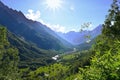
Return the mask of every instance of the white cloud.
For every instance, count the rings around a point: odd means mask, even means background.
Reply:
[[[60,32],[65,33],[71,31],[78,31],[76,32],[80,31],[77,29],[76,30],[74,26],[73,29],[66,28],[66,26],[62,26],[59,24],[53,24],[47,23],[41,19],[41,14],[39,10],[37,11],[35,11],[31,9],[29,9],[27,14],[24,15],[29,19],[36,21],[38,21],[45,25],[51,29],[56,32]],[[89,27],[87,28],[83,28],[83,30],[92,30],[96,27],[92,24],[89,24]],[[72,12],[74,10],[74,6],[71,6],[70,9]]]
[[[58,24],[54,25],[56,24],[52,25],[54,24],[44,24],[47,26],[53,30],[53,31],[58,32],[66,33],[67,31],[65,27]]]
[[[32,9],[29,9],[27,14],[24,15],[27,17],[27,18],[35,21],[39,21],[40,17],[40,11],[36,11],[35,13]]]
[[[61,26],[60,24],[53,24],[47,23],[41,19],[41,15],[40,11],[35,11],[37,12],[33,11],[35,10],[29,9],[27,14],[24,15],[29,19],[36,21],[38,21],[45,25],[51,29],[56,32],[60,32],[65,33],[70,31],[71,30],[67,30],[65,26]],[[72,29],[72,31],[75,31],[75,29]],[[72,9],[72,8],[71,7],[71,9]]]
[[[45,22],[40,18],[41,16],[40,15],[40,11],[33,12],[35,11],[31,9],[29,9],[27,14],[24,15],[29,19],[36,21],[38,21],[50,28],[54,31],[56,32],[60,32],[65,33],[66,32],[66,28],[65,27],[58,24],[50,24]]]

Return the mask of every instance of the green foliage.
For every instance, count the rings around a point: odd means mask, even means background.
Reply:
[[[119,5],[117,1],[118,0],[113,0],[113,4],[110,6],[113,7],[109,10],[109,14],[107,17],[103,26],[103,30],[101,35],[97,37],[96,42],[96,43],[92,49],[90,50],[80,52],[76,52],[71,54],[62,54],[59,59],[56,63],[47,65],[49,62],[52,62],[50,58],[54,55],[50,54],[48,55],[45,53],[50,53],[54,52],[50,50],[48,51],[37,48],[36,46],[32,44],[32,45],[27,42],[24,40],[15,36],[10,33],[9,37],[9,41],[15,46],[19,49],[22,54],[20,54],[25,56],[23,57],[27,57],[28,61],[28,62],[27,66],[29,64],[29,60],[31,61],[30,64],[33,63],[32,67],[36,66],[36,64],[34,64],[37,60],[38,64],[42,63],[46,64],[47,66],[42,66],[38,68],[39,69],[22,68],[20,71],[22,75],[22,79],[25,80],[120,80],[120,34],[120,14]],[[8,41],[7,40],[6,33],[6,29],[2,27],[0,27],[0,80],[10,80],[8,79],[14,80],[18,80],[20,76],[18,72],[18,68],[17,67],[19,59],[18,56],[18,50],[15,48],[11,47]],[[41,58],[34,59],[33,58],[33,57],[36,58],[37,56]],[[90,39],[90,36],[86,36],[86,38]],[[90,24],[85,24],[85,26],[88,26]],[[53,45],[57,48],[57,44]],[[28,56],[27,56],[27,53],[32,55]],[[47,43],[47,47],[49,43],[50,42]],[[43,38],[42,38],[43,40],[45,39]],[[27,62],[23,63],[26,64],[26,63]],[[48,58],[49,56],[49,60]]]
[[[84,50],[86,51],[81,51],[80,53],[80,51],[69,54],[65,54],[61,55],[59,61],[60,59],[60,62],[66,65],[68,65],[75,68],[76,66],[78,69],[78,65],[80,67],[86,66],[84,65],[89,65],[89,61],[90,59],[93,54],[94,53],[90,50]]]
[[[120,28],[120,12],[117,0],[114,0],[112,5],[112,9],[110,11],[109,15],[106,20],[104,26],[103,24],[103,28],[102,35],[99,36],[96,41],[96,45],[94,47],[95,55],[96,56],[92,57],[91,61],[91,65],[89,66],[84,67],[86,68],[80,68],[80,72],[79,73],[81,74],[79,74],[82,78],[82,80],[119,80],[120,78],[120,38],[119,34]],[[114,24],[111,24],[112,21],[114,21]]]
[[[8,41],[7,42],[7,37],[6,32],[7,32],[5,28],[0,26],[0,80],[11,80],[9,79],[14,80],[18,80],[20,76],[19,75],[17,65],[18,67],[18,60],[19,62],[18,54],[18,50],[15,48],[11,47]]]
[[[57,62],[53,64],[46,66],[42,66],[37,69],[37,70],[32,71],[31,72],[29,68],[21,69],[21,73],[23,74],[22,77],[22,79],[27,80],[70,80],[79,79],[77,80],[81,79],[81,78],[78,73],[79,66],[80,67],[82,67],[86,65],[89,65],[89,61],[91,54],[92,56],[92,51],[87,51],[87,50],[85,51],[72,53],[70,54],[64,54],[58,55],[61,57],[59,57]]]
[[[6,28],[4,28],[4,27],[0,25],[0,45],[3,45],[3,42],[5,46],[6,45],[8,44],[6,34]]]
[[[120,16],[119,3],[118,4],[117,0],[113,0],[113,4],[111,5],[111,9],[109,10],[109,14],[106,19],[105,22],[106,23],[102,26],[104,27],[102,32],[104,33],[102,34],[110,38],[111,39],[119,38],[120,30]]]
[[[32,79],[38,80],[36,79],[44,80],[48,79],[49,80],[64,80],[64,79],[66,76],[69,69],[69,66],[65,66],[59,63],[55,63],[55,64],[44,67],[41,67],[37,69],[37,70],[30,73]]]
[[[91,62],[91,66],[87,66],[85,69],[81,69],[80,67],[80,74],[84,75],[83,76],[83,79],[86,80],[88,79],[93,80],[107,80],[105,79],[110,80],[116,80],[120,79],[120,75],[119,77],[120,71],[120,62],[119,64],[120,60],[120,43],[115,43],[112,48],[111,48],[107,51],[103,51],[103,53],[101,56],[100,51],[97,51],[95,56],[92,58]]]

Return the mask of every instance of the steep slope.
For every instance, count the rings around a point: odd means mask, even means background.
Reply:
[[[79,32],[71,31],[67,33],[58,33],[59,37],[60,36],[69,42],[74,45],[79,45],[85,43],[87,40],[88,39],[84,37],[86,36],[90,36],[90,39],[95,39],[93,38],[97,37],[100,33],[101,35],[102,25],[100,25],[98,26],[94,29],[90,31],[85,31]]]
[[[39,48],[46,49],[60,50],[66,48],[64,44],[58,39],[59,38],[50,33],[48,32],[50,31],[55,34],[55,32],[54,32],[44,25],[40,23],[35,21],[29,20],[22,14],[22,12],[11,9],[6,6],[1,2],[0,3],[0,24],[1,24],[7,27],[7,29],[18,36],[19,36],[25,39],[25,40],[36,44]]]
[[[9,45],[10,48],[13,48],[17,50],[18,49],[19,54],[18,54],[20,58],[20,62],[19,66],[21,67],[25,66],[23,67],[27,67],[29,65],[31,68],[34,64],[35,67],[42,65],[50,64],[51,63],[55,61],[50,57],[56,56],[55,55],[59,52],[48,50],[44,50],[37,47],[35,47],[37,46],[29,42],[27,42],[23,39],[19,37],[18,37],[14,34],[9,31],[7,31],[7,30],[4,26],[0,25],[0,47],[1,45],[0,50],[1,48],[2,50],[3,47],[3,43],[4,45],[4,47],[5,49],[3,49],[4,50],[7,49]],[[3,51],[1,50],[0,51]]]
[[[9,31],[7,33],[8,40],[12,46],[16,47],[19,51],[20,61],[21,65],[19,66],[32,65],[36,65],[34,64],[41,65],[45,65],[47,63],[48,64],[52,62],[54,62],[51,57],[52,57],[58,53],[58,52],[50,50],[44,50],[39,48],[35,45],[33,43],[27,42],[22,38],[19,37]]]

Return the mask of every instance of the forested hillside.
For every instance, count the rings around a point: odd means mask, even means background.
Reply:
[[[1,26],[0,24],[0,80],[7,80],[11,79],[12,80],[16,80],[20,78],[20,76],[18,70],[18,60],[19,62],[18,52],[17,48],[14,47],[10,45],[7,39],[7,32],[6,28],[2,27]]]
[[[19,67],[29,67],[27,66],[31,67],[30,66],[33,68],[36,68],[37,66],[41,66],[54,62],[51,57],[55,56],[55,55],[59,53],[56,51],[50,50],[46,50],[39,48],[34,44],[30,42],[28,42],[9,31],[7,31],[7,34],[8,40],[12,46],[16,47],[18,49],[19,53],[18,52],[20,59],[20,63]]]
[[[94,40],[95,44],[88,50],[79,51],[79,50],[73,51],[75,52],[67,53],[67,52],[56,54],[54,50],[50,52],[36,47],[36,45],[30,43],[25,41],[21,38],[20,38],[8,31],[5,27],[0,25],[0,80],[120,80],[120,2],[116,0],[113,0],[113,2],[106,18],[103,25],[102,33]],[[25,61],[25,59],[27,59],[28,63],[27,62],[23,63],[27,65],[28,66],[22,67],[18,66],[24,64],[20,61]],[[31,61],[31,63],[35,61],[36,62],[37,61],[39,65],[36,66],[37,63],[33,63],[32,65],[29,65],[29,61]],[[48,53],[52,53],[49,56]],[[33,53],[37,55],[32,55]],[[53,57],[56,55],[58,57]],[[27,57],[27,58],[23,58],[23,57]],[[41,64],[44,63],[44,65]],[[30,54],[31,54],[31,55],[27,55]]]
[[[103,28],[102,33],[101,35],[97,37],[96,42],[92,49],[87,52],[83,53],[82,52],[75,54],[63,55],[65,56],[61,58],[59,62],[58,60],[58,64],[54,64],[57,66],[55,68],[53,64],[49,67],[45,67],[37,69],[35,72],[30,72],[31,78],[39,79],[37,80],[44,78],[43,80],[47,79],[50,80],[119,80],[120,78],[120,34],[120,16],[119,3],[115,0],[114,0],[108,15],[106,18],[104,25],[103,23]],[[87,55],[89,55],[85,53],[87,53],[91,54],[91,55],[84,57],[83,54]],[[60,68],[60,66],[58,67],[57,65],[61,65],[61,62],[64,67]],[[59,74],[59,71],[63,71],[62,74]],[[82,61],[82,66],[80,65],[81,63]],[[75,67],[73,67],[75,65],[78,65]],[[52,76],[55,74],[56,74],[54,77]],[[59,75],[56,77],[57,73]],[[60,76],[63,74],[63,75],[61,78]],[[62,70],[63,68],[64,70],[64,71]],[[78,60],[81,59],[83,60]],[[64,60],[63,62],[61,61]],[[70,64],[68,63],[71,62]],[[53,74],[51,73],[54,72]],[[72,66],[71,68],[71,64]],[[52,66],[54,67],[50,67]],[[56,70],[57,68],[57,72]],[[65,74],[64,73],[65,70]],[[80,56],[81,55],[83,56]],[[69,62],[66,62],[67,61]],[[64,68],[65,66],[65,69]]]

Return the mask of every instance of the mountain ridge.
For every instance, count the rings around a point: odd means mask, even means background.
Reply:
[[[22,12],[20,10],[19,12],[10,8],[6,6],[1,2],[0,3],[0,24],[7,27],[8,31],[9,29],[10,31],[18,36],[20,36],[24,38],[25,40],[36,44],[39,48],[45,49],[62,50],[60,49],[64,50],[67,49],[67,46],[63,44],[65,43],[68,42],[66,41],[63,39],[61,39],[61,41],[59,36],[57,36],[57,34],[45,25],[42,24],[42,23],[35,21],[30,20],[26,18]],[[49,33],[50,32],[52,33]]]
[[[80,32],[71,31],[67,33],[59,33],[61,32],[57,33],[57,34],[67,41],[74,45],[79,45],[84,43],[89,39],[85,37],[87,36],[91,36],[90,37],[91,40],[95,38],[96,37],[101,34],[102,29],[102,25],[97,26],[95,29],[94,29],[90,31],[85,30]]]

